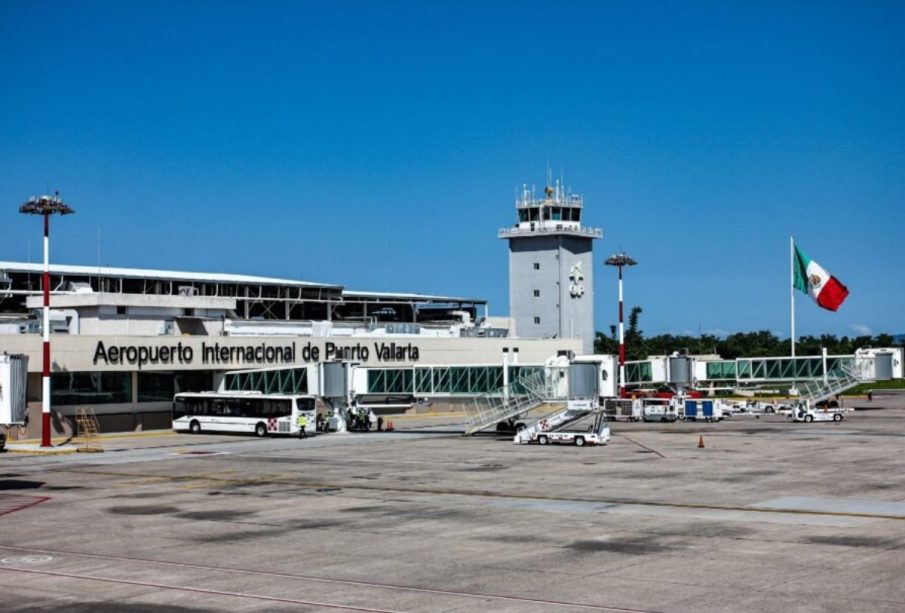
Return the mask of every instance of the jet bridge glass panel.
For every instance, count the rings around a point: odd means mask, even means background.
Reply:
[[[406,369],[372,369],[368,371],[368,393],[373,394],[414,394],[414,388],[413,384],[414,380],[413,369],[410,368]]]
[[[647,383],[652,382],[652,367],[649,361],[643,361],[639,362],[626,362],[626,381],[630,383]]]
[[[270,394],[308,394],[307,368],[290,369],[267,370],[237,373],[226,373],[224,377],[224,388],[229,391],[255,391]]]
[[[736,361],[714,361],[706,363],[706,376],[708,381],[731,380],[736,380]]]
[[[367,394],[391,394],[410,393],[427,396],[479,395],[497,392],[503,387],[503,366],[428,366],[422,367],[395,369],[369,369],[367,379]],[[529,375],[535,372],[543,373],[543,367],[510,367],[510,381],[516,382],[520,374]]]

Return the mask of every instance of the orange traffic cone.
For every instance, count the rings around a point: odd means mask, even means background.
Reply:
[[[698,448],[705,448],[704,439],[703,440],[703,435],[700,435],[698,444]]]

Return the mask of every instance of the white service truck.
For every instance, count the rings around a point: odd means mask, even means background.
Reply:
[[[522,431],[515,436],[514,442],[522,444],[529,443],[536,443],[541,445],[556,444],[570,444],[581,447],[587,445],[604,445],[608,443],[611,437],[610,430],[607,424],[605,415],[603,411],[594,411],[593,416],[593,421],[588,427],[578,428],[572,423],[567,424],[560,430],[555,430],[551,422],[542,419],[536,426]],[[577,423],[586,423],[588,418],[580,418]]]
[[[840,422],[844,419],[844,415],[843,411],[837,408],[815,408],[807,401],[801,400],[792,408],[789,415],[789,419],[796,422],[817,422],[827,421]]]
[[[640,421],[651,422],[655,421],[666,422],[673,422],[677,420],[679,416],[678,411],[678,402],[675,398],[671,399],[655,398],[633,398],[632,403],[631,421]]]
[[[28,356],[24,355],[2,353],[0,357],[0,452],[4,449],[10,428],[27,424],[26,384],[27,378]]]

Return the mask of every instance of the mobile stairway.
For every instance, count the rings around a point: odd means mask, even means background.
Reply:
[[[540,433],[550,433],[567,430],[569,426],[591,414],[595,410],[586,402],[575,403],[569,400],[565,407],[561,406],[555,411],[526,424],[525,427],[516,432],[514,442],[519,443],[526,443],[537,439]],[[604,413],[599,410],[600,415]]]
[[[807,381],[802,383],[800,390],[801,399],[810,407],[815,407],[819,403],[830,399],[862,383],[869,382],[873,380],[863,376],[853,365],[842,362],[838,369],[828,372],[825,380]]]
[[[562,410],[561,402],[557,405],[554,395],[547,384],[546,376],[541,373],[535,373],[526,377],[520,377],[506,387],[500,388],[495,392],[483,395],[466,404],[465,427],[465,435],[471,435],[489,428],[502,425],[508,429],[509,424],[515,430],[526,425],[516,421],[541,411],[541,417]],[[547,411],[551,406],[556,406],[556,411]]]

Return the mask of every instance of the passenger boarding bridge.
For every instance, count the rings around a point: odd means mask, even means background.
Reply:
[[[582,364],[592,369],[597,380],[593,387],[601,397],[615,397],[618,366],[615,356],[598,355],[575,358],[570,363],[566,357],[552,358],[543,364],[495,364],[461,365],[424,364],[392,367],[378,367],[336,362],[303,366],[225,372],[220,387],[223,391],[258,391],[269,393],[311,394],[324,396],[327,388],[337,389],[327,379],[331,377],[328,371],[340,364],[346,365],[341,385],[348,400],[353,398],[412,403],[422,399],[464,399],[504,393],[529,377],[544,376],[554,386],[557,378],[571,388],[577,365]],[[688,389],[711,390],[742,390],[774,385],[792,386],[828,382],[845,373],[863,382],[903,378],[903,350],[899,348],[858,350],[854,355],[745,358],[725,360],[680,355],[658,356],[625,364],[628,390],[667,387],[679,392]]]
[[[740,358],[733,360],[710,359],[676,355],[655,357],[626,363],[626,385],[630,388],[646,388],[662,386],[708,389],[728,389],[751,388],[773,384],[793,384],[797,382],[823,381],[842,371],[854,372],[861,380],[870,381],[903,378],[903,350],[899,348],[861,349],[852,355]]]

